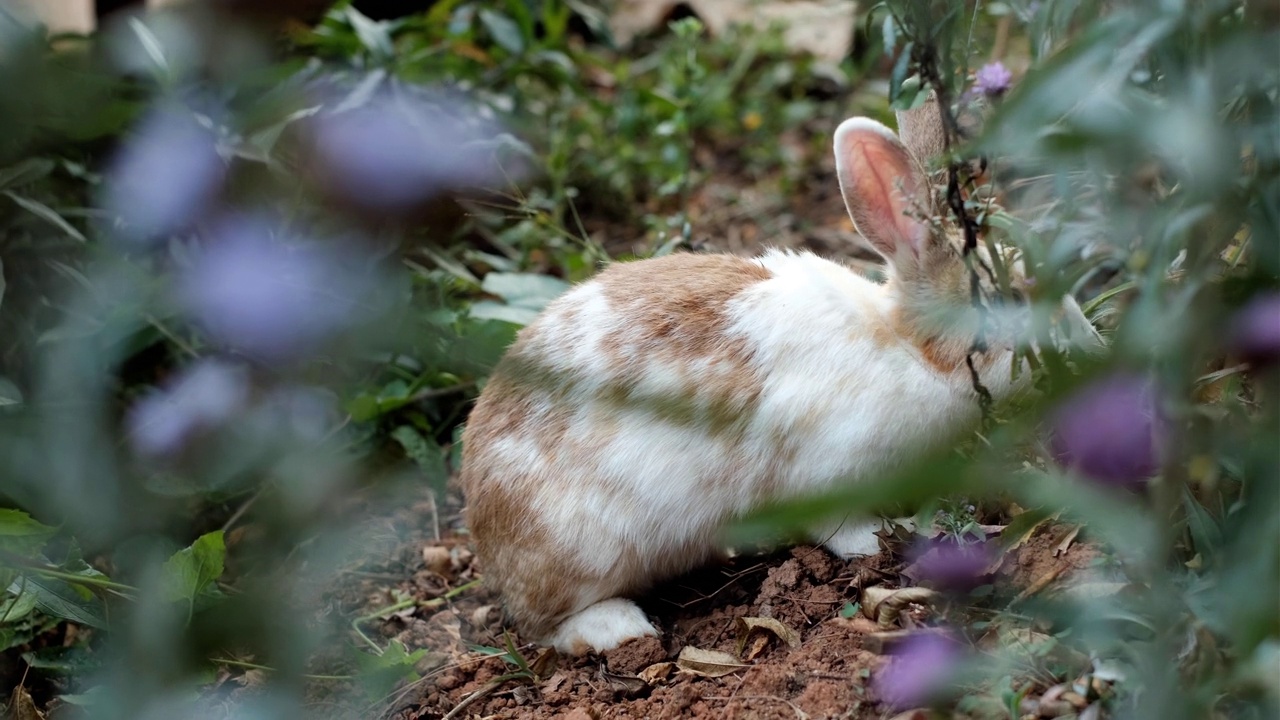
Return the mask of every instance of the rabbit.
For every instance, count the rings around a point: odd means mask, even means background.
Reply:
[[[876,120],[856,116],[841,123],[833,136],[839,187],[857,230],[888,263],[883,285],[807,252],[769,251],[753,259],[726,255],[678,253],[658,258],[616,263],[552,301],[534,322],[522,329],[485,386],[464,428],[460,482],[466,499],[465,516],[486,581],[501,594],[508,618],[525,636],[573,655],[603,651],[658,630],[628,596],[703,563],[719,552],[718,530],[760,505],[816,492],[888,472],[928,447],[945,443],[976,422],[981,412],[966,360],[980,325],[958,236],[933,219],[932,185],[908,143],[935,150],[940,130],[933,122],[903,122],[918,131],[902,139]],[[998,329],[986,331],[987,349],[972,356],[981,381],[997,401],[1017,389],[1011,370],[1017,338]],[[839,557],[877,552],[875,520],[865,519],[813,527],[813,536]],[[1093,329],[1069,297],[1062,306],[1072,327]],[[1015,291],[1026,282],[1015,265],[1010,271]],[[986,273],[979,273],[984,295],[994,293]]]

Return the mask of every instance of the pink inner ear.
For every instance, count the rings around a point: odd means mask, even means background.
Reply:
[[[911,204],[919,198],[922,181],[911,157],[899,140],[884,126],[864,118],[856,118],[844,122],[836,132],[836,156],[839,179],[847,208],[858,230],[889,260],[899,259],[902,248],[910,249],[912,257],[918,257],[927,236],[927,227],[910,214],[924,209]]]

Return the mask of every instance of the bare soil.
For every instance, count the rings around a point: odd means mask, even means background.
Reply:
[[[533,673],[511,678],[520,668],[496,655],[507,643],[497,598],[483,586],[483,569],[469,550],[456,496],[437,508],[425,488],[419,499],[376,521],[386,537],[400,538],[395,547],[383,546],[343,573],[344,581],[327,592],[321,604],[349,617],[373,613],[408,595],[417,605],[363,625],[364,631],[382,645],[398,639],[409,651],[427,650],[415,669],[422,679],[404,684],[367,707],[368,717],[419,720],[455,718],[602,720],[607,719],[719,718],[760,720],[810,718],[887,718],[894,714],[878,702],[870,685],[871,674],[885,661],[886,634],[927,626],[935,611],[913,603],[888,629],[854,610],[867,586],[898,587],[910,582],[899,573],[908,565],[906,558],[887,549],[878,555],[844,562],[811,545],[794,547],[761,556],[742,556],[702,568],[657,587],[638,599],[660,628],[662,637],[639,639],[602,654],[572,659],[526,643],[512,632],[510,640]],[[1003,558],[994,580],[1009,593],[1041,583],[1036,592],[1066,581],[1097,554],[1093,547],[1073,541],[1070,527],[1046,522]],[[699,675],[676,664],[683,648],[725,652],[739,664],[718,677]],[[349,707],[357,688],[340,683],[318,682],[311,695],[318,708],[336,703]],[[772,618],[797,635],[794,648],[772,632],[743,633],[739,618]],[[451,590],[464,589],[443,601]]]

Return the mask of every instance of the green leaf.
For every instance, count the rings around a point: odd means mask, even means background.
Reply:
[[[20,589],[18,594],[0,603],[0,623],[15,623],[29,616],[36,608],[37,603],[34,594],[25,590],[20,582],[16,584]]]
[[[91,594],[84,598],[84,589],[66,581],[42,577],[32,574],[14,581],[9,588],[9,592],[16,594],[20,591],[31,593],[39,610],[47,615],[95,628],[106,629],[108,624],[102,609],[102,602]]]
[[[1221,528],[1210,512],[1201,505],[1188,488],[1183,486],[1183,503],[1187,513],[1188,527],[1196,552],[1202,553],[1205,560],[1210,561],[1215,557],[1223,544],[1223,536]]]
[[[79,707],[99,707],[109,700],[111,694],[105,685],[99,685],[90,688],[84,692],[76,694],[66,694],[58,696],[59,700],[65,703]]]
[[[352,6],[348,6],[345,10],[346,16],[361,43],[371,54],[380,59],[390,59],[394,54],[394,46],[391,39],[388,23],[370,19]]]
[[[55,162],[44,158],[29,158],[0,170],[0,188],[6,188],[12,186],[19,186],[45,177],[55,168]]]
[[[480,301],[472,305],[469,311],[470,317],[481,320],[492,320],[506,322],[522,327],[531,323],[538,316],[538,311],[531,308],[515,307],[491,301]]]
[[[512,54],[519,54],[524,50],[525,40],[517,23],[510,18],[506,16],[488,9],[480,9],[479,14],[480,20],[492,38],[498,45]]]
[[[569,284],[555,277],[526,273],[489,273],[484,279],[481,287],[484,292],[500,297],[509,305],[541,310],[546,304],[569,289]]]
[[[225,557],[225,545],[223,532],[219,530],[201,536],[189,547],[179,551],[169,558],[163,566],[164,580],[163,591],[166,598],[173,601],[182,600],[193,602],[197,595],[208,588],[223,572]]]
[[[18,555],[28,556],[36,554],[55,533],[56,528],[45,525],[33,519],[24,511],[13,509],[0,509],[0,548]],[[3,382],[0,382],[0,397],[4,394]]]
[[[0,375],[0,408],[22,404],[24,400],[23,396],[20,390],[13,382]]]
[[[369,697],[383,697],[401,680],[414,681],[420,677],[413,667],[427,654],[427,649],[419,649],[410,653],[401,641],[392,640],[380,655],[362,652],[357,655],[356,662],[360,670],[360,678]]]
[[[439,445],[423,436],[412,426],[403,425],[396,428],[390,435],[404,448],[407,455],[422,471],[431,488],[438,493],[443,493],[448,479],[448,469],[443,452]]]
[[[76,228],[54,210],[41,202],[20,195],[6,190],[3,194],[12,200],[22,208],[60,229],[69,236],[81,242],[87,242],[85,236]]]
[[[897,43],[897,24],[892,14],[886,12],[882,26],[882,32],[885,55],[892,55]]]

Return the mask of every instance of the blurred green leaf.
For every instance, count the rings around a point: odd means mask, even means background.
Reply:
[[[24,399],[20,389],[10,380],[0,375],[0,408],[22,404]]]
[[[201,536],[189,547],[179,551],[170,557],[163,566],[163,591],[165,598],[172,601],[183,600],[193,603],[197,596],[211,586],[223,573],[226,550],[223,531],[219,530]]]
[[[36,609],[37,603],[33,593],[23,591],[18,594],[5,599],[0,605],[0,623],[13,623],[24,619]]]
[[[48,615],[91,627],[102,629],[107,629],[108,625],[103,609],[103,602],[82,588],[63,580],[43,577],[35,574],[27,574],[9,586],[9,592],[15,594],[20,591],[30,593],[40,611]]]
[[[394,430],[391,435],[402,447],[409,458],[419,467],[432,490],[439,494],[443,493],[448,480],[449,473],[444,454],[440,446],[433,441],[424,437],[414,428],[408,425],[401,425]]]
[[[489,9],[479,9],[479,19],[494,40],[498,45],[512,54],[517,55],[524,51],[525,39],[518,24],[510,18],[502,14]]]
[[[44,178],[50,174],[57,164],[47,158],[37,157],[24,160],[0,170],[0,189],[16,186],[20,186]]]
[[[509,305],[540,311],[552,300],[569,289],[569,284],[551,276],[523,273],[489,273],[483,280],[482,291],[500,297]]]
[[[373,56],[380,60],[390,59],[394,54],[394,47],[391,37],[389,24],[384,21],[375,21],[367,17],[353,6],[348,5],[345,9],[345,15],[365,49]]]
[[[81,242],[87,242],[87,238],[64,218],[54,210],[41,202],[22,196],[10,191],[4,191],[4,194],[22,208],[61,230],[70,237]]]
[[[56,532],[56,528],[45,525],[35,520],[26,512],[15,509],[0,508],[0,549],[21,556],[35,555]],[[2,394],[4,388],[0,388]]]
[[[360,678],[367,695],[371,697],[383,697],[400,681],[414,681],[419,677],[414,667],[427,653],[427,649],[419,649],[409,653],[404,644],[394,638],[380,655],[362,652],[357,655],[357,663],[361,671]]]

